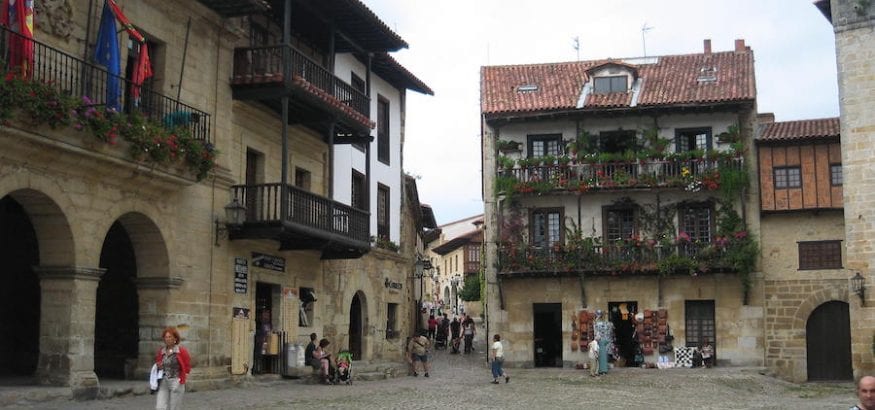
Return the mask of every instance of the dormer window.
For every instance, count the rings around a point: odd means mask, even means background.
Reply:
[[[624,93],[628,91],[628,84],[627,86],[628,77],[624,75],[612,76],[598,77],[594,78],[594,93],[599,94],[618,93],[622,92]]]

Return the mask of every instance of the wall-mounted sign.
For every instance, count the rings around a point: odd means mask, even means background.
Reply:
[[[252,266],[276,271],[280,272],[284,272],[285,268],[285,259],[281,257],[277,256],[269,255],[253,252],[252,255]]]
[[[235,258],[234,269],[234,292],[237,293],[243,294],[247,293],[248,289],[248,268],[247,259],[239,257]]]
[[[384,284],[385,287],[389,289],[400,290],[402,289],[403,285],[403,283],[390,281],[390,279],[386,277]]]

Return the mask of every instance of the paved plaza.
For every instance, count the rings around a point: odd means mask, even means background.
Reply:
[[[615,369],[607,376],[590,378],[587,371],[570,369],[508,369],[511,383],[491,384],[491,375],[480,344],[473,355],[452,355],[444,351],[434,352],[431,377],[403,377],[373,381],[356,381],[353,385],[328,386],[308,384],[298,380],[276,380],[251,383],[243,387],[218,390],[188,392],[185,397],[185,409],[430,409],[445,408],[470,409],[740,409],[847,409],[856,402],[852,383],[814,383],[798,385],[761,375],[760,369],[729,367],[706,369]],[[16,404],[9,408],[66,409],[154,409],[154,395],[131,395],[106,400],[86,401],[59,400]]]

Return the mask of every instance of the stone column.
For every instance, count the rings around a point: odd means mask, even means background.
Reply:
[[[171,302],[171,290],[180,288],[185,280],[179,277],[145,277],[136,279],[138,289],[139,307],[139,335],[138,360],[135,372],[135,377],[143,377],[149,373],[158,348],[163,345],[162,330],[172,322],[168,318],[169,306]]]
[[[106,269],[69,266],[38,266],[33,269],[39,276],[41,289],[40,350],[37,374],[38,383],[72,387],[75,395],[80,398],[96,397],[98,390],[98,380],[94,370],[94,340],[97,285]]]

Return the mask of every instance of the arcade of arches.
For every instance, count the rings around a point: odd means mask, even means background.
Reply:
[[[0,317],[0,332],[11,337],[0,338],[0,380],[32,380],[40,383],[90,388],[96,386],[97,377],[112,379],[130,378],[139,373],[150,363],[155,340],[140,340],[140,335],[162,326],[164,313],[153,304],[151,315],[141,315],[141,304],[154,302],[156,294],[167,293],[166,280],[155,280],[157,275],[167,275],[167,258],[163,241],[154,224],[141,214],[131,213],[122,216],[112,224],[101,243],[98,267],[77,267],[72,249],[85,244],[70,233],[68,218],[57,204],[45,194],[26,189],[12,192],[0,198],[0,256],[5,262],[0,290],[0,310],[7,313]],[[151,277],[138,279],[138,254],[152,261],[145,270]]]

